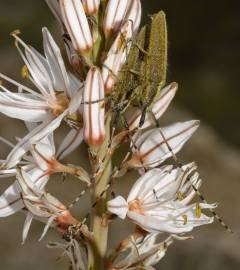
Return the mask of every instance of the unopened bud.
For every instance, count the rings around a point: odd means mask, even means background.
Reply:
[[[62,14],[65,25],[71,38],[72,44],[73,42],[74,49],[83,55],[87,54],[91,51],[93,44],[92,36],[91,32],[85,12],[81,1],[79,0],[60,0],[59,2],[61,9]]]
[[[104,123],[105,113],[104,88],[102,77],[100,71],[94,67],[89,70],[86,81],[84,92],[84,111],[83,115],[84,119],[84,137],[86,141],[89,145],[98,146],[102,143],[105,138],[105,127]]]
[[[133,25],[133,31],[134,35],[136,34],[139,28],[141,20],[141,16],[142,12],[141,4],[140,0],[133,0],[131,1],[130,1],[127,14],[126,13],[125,21],[129,20],[132,21]]]
[[[82,0],[82,3],[86,14],[89,15],[93,15],[97,13],[99,8],[100,2],[100,0]]]
[[[177,123],[167,127],[163,128],[157,128],[149,130],[138,136],[134,140],[133,155],[132,159],[128,162],[128,166],[142,168],[140,167],[152,168],[156,167],[162,163],[168,158],[179,152],[186,142],[189,139],[199,126],[200,122],[196,120],[188,121],[187,122]]]
[[[141,5],[140,0],[124,0],[118,1],[114,0],[110,0],[107,7],[103,25],[105,36],[107,37],[114,33],[118,32],[121,27],[127,20],[132,20],[132,24],[133,30],[135,33],[139,26],[141,18]]]
[[[133,34],[132,29],[132,23],[131,21],[127,21],[122,28],[120,32],[116,38],[112,46],[109,51],[106,59],[104,62],[102,72],[103,79],[105,88],[105,92],[108,94],[110,93],[117,79],[118,73],[121,68],[125,62],[131,46],[131,39]]]

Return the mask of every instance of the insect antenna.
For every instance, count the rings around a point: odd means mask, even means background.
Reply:
[[[155,124],[158,128],[160,134],[163,139],[164,142],[168,148],[168,149],[171,153],[175,163],[176,163],[176,166],[182,170],[184,173],[184,169],[182,168],[182,164],[174,153],[172,149],[162,131],[160,127],[159,122],[152,111],[149,111],[149,114],[153,120]],[[213,216],[226,230],[228,232],[232,234],[234,233],[231,229],[223,220],[212,208],[209,209]],[[188,175],[187,179],[190,183],[192,188],[203,203],[207,203],[207,201],[200,191],[199,190],[191,181],[190,175],[189,177]]]

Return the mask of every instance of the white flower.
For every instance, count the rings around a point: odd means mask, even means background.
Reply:
[[[105,115],[104,86],[101,74],[98,68],[93,67],[89,71],[86,80],[84,91],[84,99],[83,97],[84,105],[84,110],[83,114],[84,122],[84,138],[88,144],[97,146],[101,144],[105,138],[106,133],[105,132]]]
[[[72,270],[87,270],[87,257],[86,250],[82,244],[76,240],[75,239],[71,239],[67,244],[52,242],[47,245],[48,248],[52,248],[61,249],[65,252],[63,253],[66,254],[70,260],[72,265],[71,264]]]
[[[39,188],[38,183],[34,180],[35,176],[34,173],[30,174],[22,170],[18,170],[17,175],[17,181],[7,190],[6,195],[8,192],[8,198],[1,197],[0,203],[6,206],[0,208],[0,216],[3,217],[17,212],[22,209],[28,210],[23,230],[23,243],[27,236],[33,218],[36,218],[46,223],[44,231],[41,238],[46,234],[48,228],[54,223],[55,227],[56,225],[60,231],[64,231],[68,225],[77,223],[70,213],[63,204],[59,202],[56,198],[42,190],[42,188]],[[15,195],[18,194],[18,197]],[[7,201],[10,200],[11,202]]]
[[[155,265],[164,257],[168,248],[173,242],[173,237],[168,237],[164,242],[157,243],[158,234],[153,233],[146,236],[140,243],[136,243],[134,240],[130,241],[131,246],[127,253],[127,255],[119,260],[118,258],[114,261],[110,269],[129,270],[137,270],[140,266],[146,269],[150,269],[146,267],[149,267]]]
[[[126,201],[121,195],[108,202],[108,211],[117,215],[123,219],[127,216],[133,222],[148,232],[166,232],[172,234],[181,234],[191,231],[194,227],[214,222],[212,218],[201,213],[201,209],[215,208],[216,205],[198,203],[187,205],[192,199],[195,193],[191,187],[192,183],[197,189],[200,185],[202,181],[198,179],[198,173],[191,175],[195,168],[194,164],[188,164],[182,168],[172,169],[172,166],[167,166],[163,169],[154,169],[149,171],[139,178],[132,188]]]
[[[11,163],[10,167],[14,165],[13,154],[16,158],[18,152],[18,159],[29,150],[31,144],[35,144],[53,131],[60,125],[62,120],[68,115],[78,111],[81,101],[82,95],[81,84],[74,76],[66,71],[59,49],[46,28],[43,31],[45,58],[34,49],[28,46],[17,36],[13,34],[16,39],[16,45],[20,53],[23,58],[29,72],[29,79],[36,85],[40,92],[40,94],[26,87],[22,86],[3,75],[0,75],[2,78],[16,85],[21,90],[26,92],[13,93],[7,90],[4,86],[0,86],[3,91],[0,94],[0,111],[8,116],[20,119],[29,122],[43,122],[37,126],[24,138],[16,145],[9,157],[8,163]],[[25,54],[19,49],[19,42],[25,49]]]
[[[133,167],[137,167],[154,168],[162,163],[168,158],[172,156],[172,152],[175,154],[179,152],[188,139],[189,139],[199,126],[200,122],[196,120],[191,120],[193,121],[188,121],[174,124],[170,126],[161,128],[154,128],[149,130],[142,133],[138,133],[133,137],[134,145],[132,146],[133,156],[128,162],[128,166]],[[169,146],[172,150],[170,152]]]
[[[60,165],[59,161],[65,157],[78,147],[81,142],[82,142],[83,138],[82,129],[81,131],[71,130],[65,138],[59,147],[56,154],[55,146],[52,135],[47,136],[30,149],[30,154],[25,154],[22,161],[17,165],[21,166],[22,170],[26,172],[31,176],[31,180],[38,189],[42,190],[48,182],[50,176],[58,171]],[[15,181],[11,186],[6,189],[0,197],[0,217],[3,217],[11,215],[15,213],[24,207],[21,198],[21,190],[17,181]],[[17,168],[15,166],[8,169],[0,170],[0,178],[4,178],[14,176],[16,176],[17,172]],[[3,160],[1,162],[3,165],[7,162]]]

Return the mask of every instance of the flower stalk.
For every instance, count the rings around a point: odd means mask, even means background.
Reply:
[[[99,176],[98,175],[94,181],[95,183],[93,193],[93,202],[98,201],[97,205],[93,208],[92,212],[93,218],[93,223],[92,225],[93,229],[93,233],[97,249],[98,248],[101,259],[99,262],[98,258],[94,258],[94,262],[89,261],[90,265],[89,264],[89,269],[97,270],[101,270],[105,269],[105,259],[107,250],[108,236],[108,222],[104,221],[106,210],[107,196],[106,192],[103,196],[102,194],[109,182],[112,168],[111,159],[109,158],[106,162],[104,169]],[[110,140],[110,133],[111,115],[109,115],[105,124],[106,130],[106,136],[104,141],[98,150],[94,149],[92,151],[97,151],[97,155],[99,160],[101,160],[107,155],[108,147]],[[95,165],[95,171],[99,169]]]

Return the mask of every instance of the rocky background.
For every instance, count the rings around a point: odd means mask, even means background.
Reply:
[[[240,189],[240,127],[239,123],[240,115],[239,103],[240,99],[239,83],[240,65],[240,3],[236,0],[221,2],[216,0],[204,1],[143,0],[144,8],[144,21],[148,15],[163,9],[167,14],[169,33],[169,82],[175,81],[179,82],[179,91],[170,109],[163,118],[164,123],[195,118],[202,120],[202,124],[199,130],[185,147],[179,157],[184,161],[194,160],[198,163],[200,173],[204,181],[202,191],[209,202],[219,202],[218,213],[231,227],[235,231],[234,235],[227,234],[217,222],[210,226],[200,228],[194,231],[195,240],[184,242],[179,242],[171,246],[167,255],[160,263],[158,269],[177,270],[234,270],[240,269],[240,213],[239,209],[240,201],[239,193]],[[21,29],[24,40],[41,50],[41,27],[46,26],[56,33],[56,38],[60,40],[55,22],[44,1],[18,0],[1,0],[0,5],[0,71],[16,79],[21,80],[20,73],[22,62],[13,45],[13,40],[8,34],[15,29]],[[35,222],[31,229],[27,243],[23,247],[20,242],[24,216],[20,213],[14,216],[0,220],[0,269],[7,270],[35,269],[40,270],[67,269],[67,263],[66,259],[56,260],[62,252],[44,248],[48,242],[59,238],[52,230],[42,242],[37,242],[42,230],[42,224]],[[52,192],[69,203],[81,187],[77,181],[71,178],[63,183],[57,175],[47,188]],[[0,120],[0,135],[5,137],[14,142],[14,135],[23,136],[25,132],[24,127],[20,121],[10,121],[5,117],[1,115]],[[128,224],[117,225],[115,221],[111,234],[110,240],[113,246],[117,241],[116,232],[119,238],[127,233]],[[83,145],[75,154],[74,158],[76,162],[87,154]],[[123,179],[117,188],[124,193],[130,182]],[[0,145],[0,158],[4,158],[9,150],[6,146]],[[1,193],[12,181],[2,179],[0,185]],[[80,217],[86,213],[77,213],[77,206],[74,213]],[[87,202],[81,200],[82,210]]]

